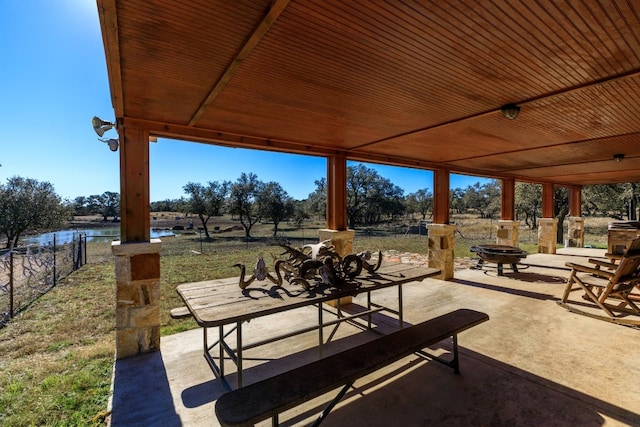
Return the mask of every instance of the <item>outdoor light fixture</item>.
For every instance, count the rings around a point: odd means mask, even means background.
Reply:
[[[613,158],[616,162],[621,162],[624,158],[624,154],[615,154],[614,153]]]
[[[108,122],[102,120],[96,116],[94,116],[92,120],[92,124],[95,131],[98,135],[98,136],[102,137],[106,131],[107,131],[115,127],[115,123]]]
[[[520,110],[520,107],[515,104],[506,104],[501,107],[501,111],[503,116],[508,119],[513,120],[517,118],[519,114]]]
[[[112,139],[98,139],[103,142],[104,142],[108,145],[110,150],[114,152],[118,150],[119,145],[119,141],[116,139],[110,138]]]

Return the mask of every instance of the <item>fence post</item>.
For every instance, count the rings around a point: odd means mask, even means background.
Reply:
[[[53,284],[54,288],[57,284],[56,271],[56,235],[54,232],[53,237]]]
[[[13,246],[9,253],[9,311],[9,315],[12,320],[14,316],[14,257]]]
[[[82,246],[82,235],[78,233],[78,248],[76,256],[75,254],[76,259],[74,265],[74,271],[79,269],[83,264],[82,263],[82,255],[83,251]]]

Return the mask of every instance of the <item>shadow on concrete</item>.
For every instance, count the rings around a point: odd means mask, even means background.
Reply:
[[[540,300],[559,300],[559,298],[553,295],[508,287],[466,280],[454,279],[449,282],[465,286],[471,286],[494,291],[506,293],[523,297],[532,298]]]
[[[256,349],[245,350],[243,360],[245,367],[242,372],[244,386],[312,362],[319,359],[319,352],[317,347],[313,347],[285,356],[272,357]],[[323,347],[323,354],[327,356],[378,338],[382,334],[388,334],[398,329],[398,320],[378,312],[372,314],[372,329],[368,330],[365,323],[360,319],[356,322],[349,322],[348,326],[357,328],[363,332],[339,338],[335,338],[338,328],[347,327],[347,324],[336,324],[331,327],[332,331],[324,334],[325,340]],[[194,385],[183,390],[181,394],[183,405],[188,408],[194,408],[214,402],[226,391],[222,382],[217,378],[206,382]],[[225,355],[225,367],[230,368],[224,377],[234,389],[237,382],[237,374],[235,370],[235,366],[228,355]],[[355,314],[363,311],[367,308],[355,303],[342,310],[346,314]],[[250,367],[246,366],[252,362],[260,364]],[[394,323],[395,327],[389,325],[390,321]],[[404,322],[405,327],[412,324]]]
[[[111,427],[130,426],[143,426],[160,425],[169,427],[182,425],[179,415],[176,413],[163,359],[160,351],[123,359],[116,360],[114,370],[111,423]]]
[[[607,422],[603,415],[626,425],[640,425],[640,414],[605,402],[493,359],[461,347],[461,375],[455,375],[451,369],[437,363],[429,362],[418,356],[377,377],[367,377],[356,382],[336,409],[331,412],[326,420],[328,426],[354,425],[354,419],[365,425],[399,425],[532,426],[601,426]],[[283,426],[306,425],[314,420],[323,409],[326,402],[339,391],[335,390],[314,406],[296,414],[284,415],[280,417]]]

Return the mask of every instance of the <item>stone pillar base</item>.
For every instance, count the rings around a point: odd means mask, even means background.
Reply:
[[[584,247],[584,218],[580,217],[569,217],[567,247]]]
[[[496,244],[500,245],[504,245],[518,247],[519,245],[519,228],[520,222],[511,220],[499,220],[496,226]]]
[[[555,254],[556,252],[557,229],[558,219],[556,218],[540,218],[538,221],[538,253]]]
[[[355,231],[353,230],[341,230],[321,229],[318,231],[319,241],[331,240],[331,241],[335,248],[336,253],[342,257],[347,255],[353,253],[353,242]],[[352,296],[339,298],[340,305],[346,305],[352,303]],[[338,299],[326,302],[326,304],[335,307],[337,307]]]
[[[115,257],[116,301],[116,358],[118,359],[160,349],[160,258],[161,240],[152,238],[151,242],[133,243],[122,243],[118,241],[112,243],[112,252]]]
[[[455,241],[454,237],[455,229],[455,225],[443,224],[428,224],[429,245],[428,260],[428,266],[432,268],[437,268],[441,270],[441,274],[435,277],[442,280],[448,280],[454,278],[454,255]]]

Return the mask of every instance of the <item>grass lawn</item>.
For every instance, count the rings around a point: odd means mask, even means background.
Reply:
[[[105,424],[115,348],[114,336],[115,314],[115,288],[114,267],[109,244],[96,244],[89,247],[89,264],[76,271],[22,312],[0,332],[0,426],[50,425],[55,426],[97,426]],[[240,261],[250,266],[261,254],[268,262],[283,250],[269,239],[271,225],[264,225],[251,232],[259,238],[252,242],[245,242],[241,236],[214,237],[208,242],[201,242],[198,236],[182,236],[163,239],[163,250],[161,258],[162,318],[162,336],[197,327],[193,320],[174,320],[169,317],[169,309],[183,305],[175,290],[177,284],[236,275],[239,271],[232,265]],[[398,251],[427,254],[427,236],[406,235],[403,227],[390,226],[382,229],[357,229],[353,252],[367,249],[372,251],[394,249]],[[471,257],[469,247],[474,244],[495,241],[495,221],[460,216],[454,219],[459,231],[456,235],[456,258]],[[609,219],[587,220],[585,243],[595,247],[606,247],[606,224]],[[283,237],[291,240],[293,246],[317,240],[317,230],[321,223],[312,228],[282,230]],[[534,232],[523,230],[520,235],[521,247],[530,252],[537,252]]]

